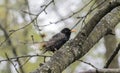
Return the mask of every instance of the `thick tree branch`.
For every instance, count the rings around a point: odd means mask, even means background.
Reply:
[[[84,56],[98,41],[107,33],[108,29],[114,28],[118,23],[120,20],[120,6],[119,8],[116,6],[119,6],[120,4],[120,2],[112,2],[110,3],[96,13],[83,29],[76,37],[75,39],[70,42],[69,42],[63,46],[60,50],[55,52],[55,54],[51,57],[50,61],[49,61],[39,68],[33,72],[31,73],[60,73],[68,66],[76,60]],[[112,10],[114,7],[115,9],[113,10]],[[111,10],[113,11],[111,12],[110,12]],[[105,20],[108,19],[107,21]],[[115,6],[116,7],[117,7],[116,9]],[[110,14],[107,14],[108,13]]]
[[[78,73],[95,73],[99,72],[97,73],[119,73],[120,71],[120,69],[96,69],[98,70],[94,70],[82,71]],[[96,72],[96,71],[97,71],[97,72]]]

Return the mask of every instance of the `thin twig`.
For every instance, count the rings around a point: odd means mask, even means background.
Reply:
[[[76,61],[80,61],[88,65],[89,65],[97,70],[99,68],[97,68],[93,65],[90,63],[86,62],[82,60],[78,60]]]
[[[5,55],[7,59],[14,67],[17,73],[19,73],[19,72],[16,67],[16,65],[14,65],[14,64],[8,56],[6,52]]]
[[[30,57],[50,57],[52,56],[42,55],[35,54],[37,55],[28,55],[15,57],[9,58],[11,60],[16,60],[18,57],[18,59]],[[5,60],[0,60],[0,62],[7,61],[9,60],[7,59],[3,59]]]
[[[53,0],[51,1],[39,12],[33,20],[26,25],[22,27],[12,31],[9,35],[7,39],[3,40],[0,44],[0,46],[4,44],[2,43],[4,43],[9,39],[12,34],[18,31],[27,27],[33,23],[39,16],[42,12],[44,12],[49,5],[53,3]]]

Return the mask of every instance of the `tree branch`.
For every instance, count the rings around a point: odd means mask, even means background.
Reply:
[[[120,7],[118,7],[116,6],[119,6],[120,4],[120,2],[110,2],[112,3],[108,3],[108,5],[107,5],[96,13],[82,30],[78,34],[72,41],[66,43],[60,50],[56,51],[54,55],[51,57],[50,61],[49,61],[33,72],[31,73],[60,73],[68,66],[72,63],[76,61],[78,59],[84,56],[98,41],[107,33],[108,29],[114,28],[120,20],[120,15],[118,15],[120,10]],[[112,10],[114,7],[115,9],[113,10]],[[110,12],[111,10],[113,11],[111,12]],[[108,19],[107,21],[105,20]],[[115,6],[116,7],[117,7],[116,9]]]
[[[115,57],[118,53],[120,49],[120,44],[118,44],[117,48],[114,50],[112,54],[109,58],[104,67],[104,68],[108,68],[111,63]]]
[[[119,73],[120,71],[120,69],[96,69],[98,70],[94,70],[82,71],[78,73]]]

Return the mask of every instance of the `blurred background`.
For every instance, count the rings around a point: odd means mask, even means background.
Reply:
[[[94,14],[95,13],[107,3],[112,0],[0,0],[0,73],[20,73],[18,72],[24,73],[28,73],[34,70],[39,67],[40,63],[44,63],[44,58],[45,57],[37,56],[37,54],[41,53],[39,42],[47,41],[54,35],[59,32],[64,28],[72,28],[76,30],[78,32],[72,33],[72,34],[70,39],[74,39],[74,38],[77,34]],[[81,60],[82,60],[93,65],[97,68],[103,68],[106,62],[110,55],[116,47],[118,43],[120,40],[120,25],[118,24],[114,30],[115,36],[113,35],[108,35],[101,39],[89,52],[89,53],[84,56]],[[77,73],[80,71],[88,70],[90,69],[94,69],[91,65],[84,63],[80,61],[75,62],[65,69],[63,73]],[[118,55],[113,61],[113,62],[110,67],[115,68],[119,67],[120,63],[119,64],[120,60],[119,53]],[[44,55],[50,56],[54,54],[53,53],[48,52]],[[49,58],[48,56],[45,60],[48,62]]]

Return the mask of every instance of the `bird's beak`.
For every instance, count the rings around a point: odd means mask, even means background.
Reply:
[[[71,32],[76,32],[76,30],[74,29],[72,29]]]

